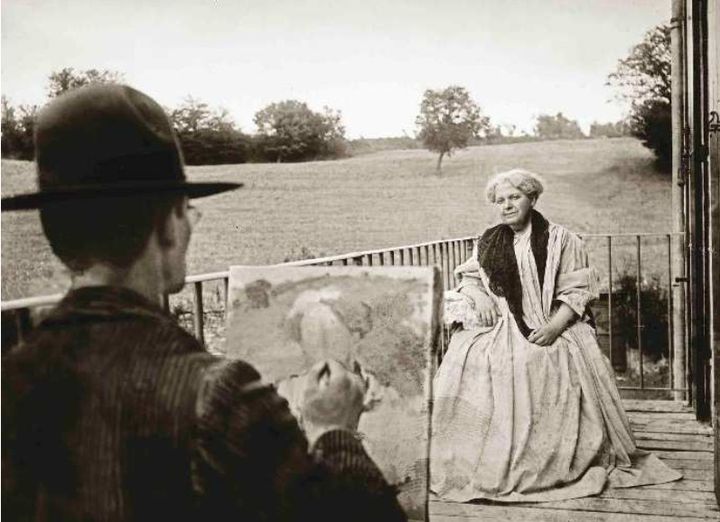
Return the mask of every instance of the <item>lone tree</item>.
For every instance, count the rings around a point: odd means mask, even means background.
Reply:
[[[619,60],[616,70],[608,76],[608,84],[619,89],[619,98],[630,101],[630,111],[628,119],[631,133],[642,140],[643,144],[655,153],[659,167],[667,171],[671,161],[671,65],[670,28],[666,25],[660,25],[646,32],[642,42],[634,46],[626,58]]]
[[[539,115],[536,120],[535,133],[539,138],[548,140],[557,139],[577,139],[585,137],[582,131],[576,120],[571,120],[563,115],[560,111],[555,116],[547,115]]]
[[[48,80],[47,92],[49,98],[53,98],[71,89],[77,88],[86,85],[98,83],[104,84],[109,83],[121,83],[124,79],[124,74],[113,71],[92,69],[77,71],[71,67],[69,67],[50,73]]]
[[[259,152],[266,160],[279,162],[311,160],[321,158],[342,156],[345,130],[341,120],[341,113],[325,106],[322,113],[312,111],[306,103],[295,100],[288,100],[270,104],[255,114],[254,121],[258,129],[257,146]]]
[[[480,107],[474,102],[465,88],[458,86],[450,86],[442,90],[426,90],[421,103],[420,112],[416,119],[416,124],[420,129],[418,135],[427,149],[439,153],[436,170],[440,175],[442,166],[442,160],[445,155],[450,156],[455,149],[466,148],[470,140],[478,137],[490,129],[490,122],[488,117],[482,115]]]

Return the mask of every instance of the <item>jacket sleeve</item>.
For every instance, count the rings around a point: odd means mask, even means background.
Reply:
[[[397,501],[395,492],[385,481],[377,467],[365,452],[360,442],[349,432],[335,431],[323,435],[310,453],[306,438],[291,414],[286,401],[277,394],[273,386],[263,383],[255,369],[241,361],[223,361],[208,369],[197,404],[198,424],[196,446],[193,464],[194,486],[204,513],[211,517],[230,519],[229,513],[242,520],[405,520],[404,515]]]

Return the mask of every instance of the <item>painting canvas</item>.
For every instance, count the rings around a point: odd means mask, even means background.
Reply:
[[[365,400],[365,409],[358,428],[365,447],[388,481],[399,488],[399,500],[412,520],[425,520],[427,516],[431,381],[438,324],[440,293],[439,275],[433,267],[341,267],[233,266],[230,271],[226,347],[227,357],[241,358],[253,364],[267,380],[273,381],[295,414],[299,414],[299,392],[303,376],[317,360],[333,358],[350,367],[359,368],[368,383]]]

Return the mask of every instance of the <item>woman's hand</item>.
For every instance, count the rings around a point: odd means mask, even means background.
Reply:
[[[470,286],[468,286],[462,289],[462,292],[470,296],[473,300],[480,325],[486,327],[491,327],[495,325],[499,314],[495,305],[491,298],[477,288]]]
[[[555,341],[578,317],[571,307],[564,302],[560,302],[553,316],[547,324],[533,331],[528,337],[528,341],[540,346],[548,346],[554,343]]]
[[[550,322],[542,327],[532,331],[528,337],[528,341],[540,346],[548,346],[553,344],[555,340],[559,337],[563,330],[563,329],[557,327]]]

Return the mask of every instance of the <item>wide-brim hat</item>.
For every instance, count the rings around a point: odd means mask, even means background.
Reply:
[[[1,211],[38,209],[61,203],[65,204],[86,199],[111,198],[173,193],[195,198],[213,195],[241,187],[242,183],[220,182],[190,182],[186,179],[182,154],[170,121],[160,105],[144,93],[123,85],[91,85],[65,93],[51,102],[39,113],[35,123],[34,135],[38,185],[38,191],[2,198]]]

